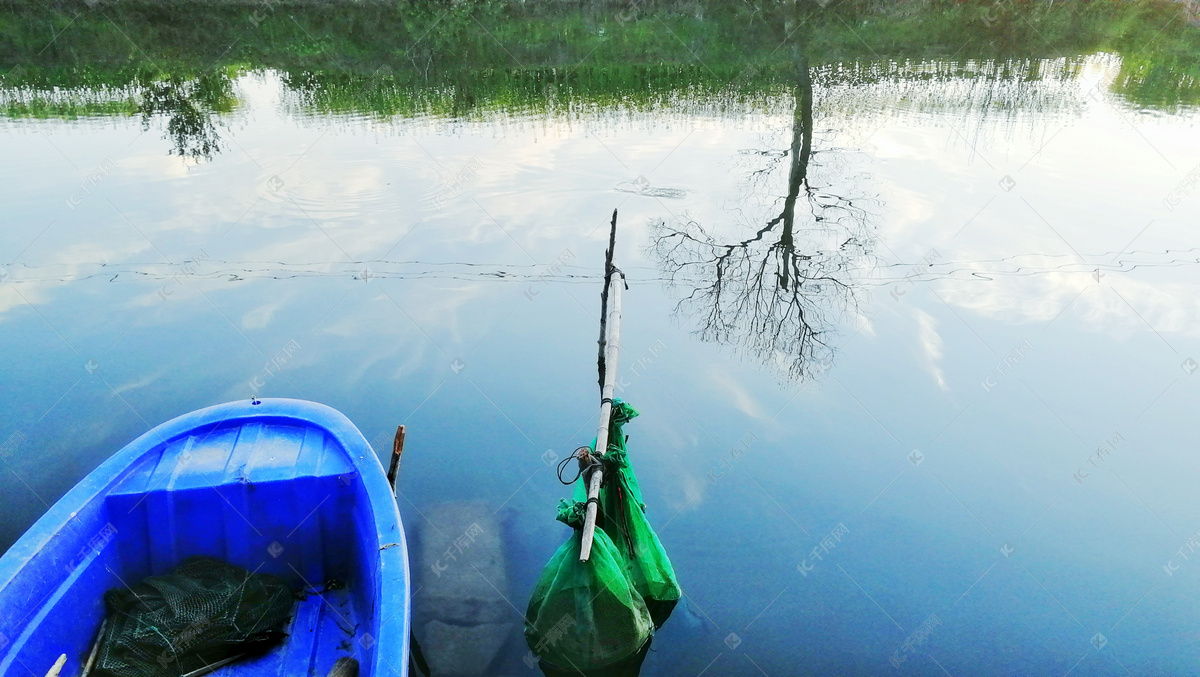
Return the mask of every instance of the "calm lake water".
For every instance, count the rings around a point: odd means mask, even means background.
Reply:
[[[421,587],[439,585],[421,554],[447,504],[465,504],[503,531],[503,642],[488,674],[530,675],[520,619],[538,572],[569,531],[553,519],[557,499],[571,493],[556,480],[552,462],[593,437],[597,405],[595,346],[603,255],[611,211],[618,208],[617,262],[627,274],[620,395],[642,412],[627,428],[650,519],[672,559],[686,598],[656,637],[642,675],[943,674],[1185,674],[1200,662],[1200,431],[1194,423],[1200,399],[1199,111],[1137,108],[1108,89],[1121,58],[1104,54],[1039,63],[1037,77],[976,63],[814,67],[807,182],[788,197],[803,87],[782,87],[755,98],[678,91],[651,105],[557,105],[460,117],[329,112],[273,70],[249,70],[232,81],[232,111],[211,118],[218,149],[208,159],[176,155],[168,116],[18,117],[0,122],[5,227],[0,232],[0,441],[5,441],[0,547],[7,547],[81,477],[147,428],[199,407],[253,396],[315,399],[343,411],[385,455],[397,423],[408,427],[399,503],[411,541],[418,637],[429,655],[449,649],[425,638]],[[121,98],[120,91],[59,92],[63,97]]]

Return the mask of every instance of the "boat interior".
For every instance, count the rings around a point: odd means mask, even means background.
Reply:
[[[209,674],[247,676],[326,675],[339,657],[358,658],[362,674],[373,674],[371,647],[381,619],[377,618],[377,554],[390,544],[379,543],[366,491],[348,452],[330,432],[299,419],[255,419],[211,424],[154,442],[147,452],[108,473],[95,472],[60,503],[74,508],[69,514],[48,514],[43,520],[45,538],[24,545],[27,562],[7,585],[16,587],[19,608],[6,608],[0,618],[0,650],[7,644],[0,675],[44,677],[63,653],[67,658],[60,676],[81,675],[105,614],[103,595],[109,587],[134,586],[147,576],[165,574],[187,557],[206,554],[254,572],[282,576],[298,594],[286,641],[265,655],[232,663]]]

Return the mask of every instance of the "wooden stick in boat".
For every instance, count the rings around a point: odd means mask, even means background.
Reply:
[[[234,662],[243,658],[245,654],[239,654],[210,664],[198,669],[185,674],[181,677],[200,677],[211,673],[224,666]]]
[[[56,661],[51,668],[46,674],[46,677],[59,677],[62,668],[65,663],[67,658],[67,654],[62,654]]]
[[[625,277],[611,265],[613,244],[615,239],[616,215],[614,211],[606,271],[608,298],[607,315],[605,319],[607,334],[604,341],[604,376],[601,394],[601,407],[596,439],[595,454],[604,455],[607,449],[613,397],[615,388],[620,340],[621,294]],[[603,470],[598,467],[590,475],[587,494],[588,498],[581,540],[580,561],[588,561],[593,542],[598,509],[597,499],[603,479]]]
[[[395,435],[391,460],[387,476],[389,483],[394,491],[396,486],[396,482],[405,439],[405,426],[400,424]]]
[[[88,677],[97,659],[107,623],[106,617],[100,625],[97,635],[81,675],[81,677]]]

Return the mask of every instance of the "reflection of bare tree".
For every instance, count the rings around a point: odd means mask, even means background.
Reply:
[[[694,220],[671,223],[663,220],[653,225],[652,249],[673,285],[693,288],[676,309],[685,314],[702,316],[697,331],[702,340],[739,345],[747,354],[780,368],[797,381],[811,375],[816,364],[833,355],[826,335],[837,315],[857,305],[856,271],[867,262],[873,240],[869,200],[852,198],[811,181],[810,170],[822,165],[813,160],[822,153],[813,149],[813,88],[806,59],[798,49],[794,53],[797,72],[791,146],[782,151],[760,150],[753,154],[766,159],[767,166],[751,174],[751,183],[767,180],[784,158],[788,160],[789,171],[781,210],[776,196],[770,214],[743,239],[728,242],[716,237]]]
[[[147,129],[155,115],[167,116],[167,135],[173,142],[172,154],[197,160],[210,158],[221,149],[215,122],[216,113],[229,111],[233,106],[232,84],[224,74],[205,74],[193,80],[187,80],[175,75],[162,79],[147,80],[142,83],[142,98],[139,111],[142,115],[143,128]]]

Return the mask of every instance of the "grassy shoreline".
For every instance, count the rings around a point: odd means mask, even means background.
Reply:
[[[731,88],[748,92],[773,88],[792,77],[790,44],[798,44],[812,64],[903,59],[1030,60],[1107,51],[1122,55],[1123,67],[1113,89],[1137,105],[1160,107],[1200,103],[1200,34],[1175,1],[1157,0],[1076,3],[1011,0],[912,0],[892,3],[836,1],[826,7],[802,2],[789,10],[779,3],[664,2],[626,3],[511,3],[502,1],[329,3],[291,0],[287,2],[102,0],[48,5],[30,0],[0,2],[0,87],[46,91],[66,89],[129,91],[132,98],[156,81],[186,82],[215,77],[229,79],[250,69],[275,69],[304,93],[323,87],[327,100],[403,114],[406,104],[394,100],[397,90],[416,100],[433,92],[454,91],[450,114],[515,97],[542,96],[547,87],[577,93],[591,102],[633,93]],[[100,114],[133,107],[134,103],[63,103],[60,114]],[[56,105],[18,106],[4,106],[7,115],[55,115]]]

